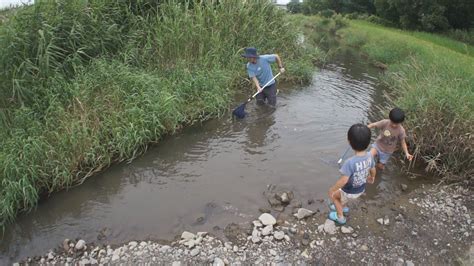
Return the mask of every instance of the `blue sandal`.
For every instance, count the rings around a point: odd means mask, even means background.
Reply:
[[[346,224],[346,219],[344,217],[341,219],[338,217],[337,212],[330,212],[328,216],[329,219],[334,221],[335,222],[339,225],[343,225]]]
[[[334,204],[333,203],[329,205],[330,210],[335,212],[336,210],[336,208]],[[345,214],[349,212],[349,208],[347,207],[343,207],[343,213],[345,213]]]

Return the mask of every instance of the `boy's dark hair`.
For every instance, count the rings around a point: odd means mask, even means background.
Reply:
[[[349,142],[353,150],[358,151],[362,151],[366,150],[371,140],[371,131],[366,125],[358,123],[351,126],[347,134]]]
[[[389,115],[389,119],[394,123],[398,124],[403,122],[405,118],[405,114],[404,111],[399,108],[394,108],[390,111]]]

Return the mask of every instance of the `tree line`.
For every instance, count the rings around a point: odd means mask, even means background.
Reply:
[[[293,13],[303,13],[308,15],[317,14],[329,16],[333,13],[357,15],[365,15],[375,22],[389,26],[394,26],[412,30],[420,30],[432,32],[439,31],[445,31],[451,29],[459,29],[466,30],[474,27],[474,0],[304,0],[302,4],[298,0],[294,0],[287,5],[289,11]]]

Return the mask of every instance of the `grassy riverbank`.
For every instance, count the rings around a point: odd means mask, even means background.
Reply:
[[[340,43],[337,47],[333,47],[332,52],[337,53],[341,47],[353,47],[365,54],[375,65],[382,66],[387,65],[385,80],[392,89],[389,97],[393,104],[386,108],[387,113],[392,106],[399,106],[407,111],[407,119],[405,125],[409,132],[409,139],[416,156],[426,162],[427,170],[432,171],[450,180],[469,179],[474,173],[474,144],[472,132],[474,132],[474,47],[468,44],[453,40],[441,35],[417,32],[410,32],[376,25],[365,21],[345,20],[346,26],[341,29],[337,29],[337,22],[341,17],[330,19],[313,17],[309,18],[299,18],[306,21],[305,25],[317,32],[336,31]]]
[[[394,104],[405,109],[408,115],[406,126],[411,133],[412,143],[415,147],[416,154],[427,162],[427,168],[451,179],[470,178],[474,172],[474,142],[472,133],[474,129],[474,47],[440,36],[424,33],[411,33],[383,27],[360,21],[352,21],[349,27],[341,31],[342,39],[346,44],[357,47],[375,61],[383,63],[388,65],[387,82],[393,89],[392,95]]]
[[[0,120],[0,227],[14,219],[18,211],[32,209],[41,196],[80,183],[86,178],[117,161],[131,160],[144,151],[149,144],[158,141],[164,134],[172,134],[182,127],[224,114],[229,108],[235,90],[250,90],[250,83],[246,81],[244,62],[240,56],[244,46],[257,46],[261,53],[279,53],[288,71],[281,78],[295,82],[309,82],[313,70],[312,60],[319,55],[316,50],[308,51],[298,46],[296,33],[284,18],[286,14],[267,1],[223,1],[201,4],[197,1],[168,0],[155,5],[153,1],[38,1],[32,6],[20,8],[0,26]]]

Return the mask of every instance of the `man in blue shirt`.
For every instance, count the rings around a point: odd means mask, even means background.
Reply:
[[[277,92],[275,80],[271,81],[265,88],[261,88],[268,82],[273,79],[273,75],[272,70],[270,64],[275,62],[279,65],[280,73],[285,73],[281,58],[276,54],[272,54],[258,55],[256,47],[249,47],[245,49],[245,53],[241,56],[247,58],[248,61],[247,66],[247,71],[250,79],[252,80],[256,87],[257,91],[262,91],[256,96],[257,104],[264,104],[266,99],[269,105],[276,106],[276,92]]]

